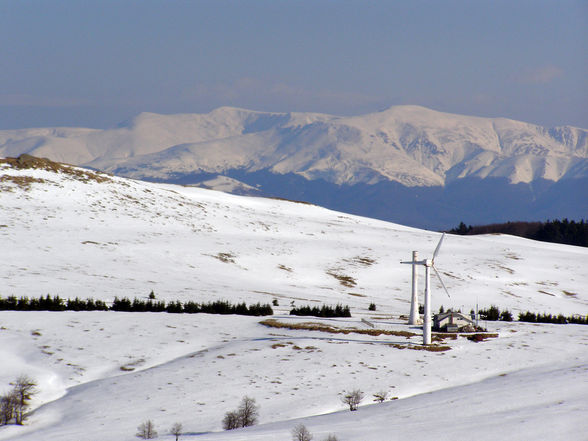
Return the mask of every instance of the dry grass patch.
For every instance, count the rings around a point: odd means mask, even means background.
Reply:
[[[431,344],[432,345],[411,345],[393,344],[388,345],[397,349],[401,349],[422,350],[432,352],[444,352],[452,349],[448,346],[435,345]]]
[[[294,200],[288,199],[280,197],[268,197],[268,199],[278,200],[279,201],[283,201],[300,204],[314,206],[315,204],[306,201]]]
[[[455,333],[433,333],[431,339],[434,342],[445,342],[446,339],[452,340],[456,340],[457,338],[457,334]]]
[[[516,272],[512,269],[503,265],[499,264],[495,266],[496,267],[507,272],[508,273],[512,275]]]
[[[350,259],[342,259],[346,262],[363,266],[370,266],[377,262],[376,261],[376,260],[366,256],[357,256]]]
[[[538,292],[544,294],[555,297],[555,294],[548,292],[544,290],[538,290]]]
[[[135,370],[137,366],[139,366],[145,362],[145,360],[141,358],[130,362],[125,364],[125,365],[120,366],[119,369],[124,372],[131,372]]]
[[[502,290],[502,292],[503,294],[517,298],[521,298],[521,296],[517,295],[510,291],[506,290]]]
[[[537,285],[550,286],[558,286],[559,284],[558,282],[554,281],[540,281],[535,283],[539,284]]]
[[[230,253],[219,253],[216,255],[211,256],[219,260],[224,263],[235,263],[234,257],[235,259],[235,255],[229,252]]]
[[[356,280],[353,277],[342,274],[336,273],[335,270],[330,270],[326,273],[338,280],[341,285],[346,287],[351,288],[355,287],[357,284]]]
[[[414,333],[406,331],[396,331],[373,329],[345,329],[333,327],[333,326],[315,322],[291,323],[287,323],[281,322],[276,319],[267,319],[260,322],[262,325],[274,328],[283,329],[316,331],[337,334],[342,334],[346,335],[351,333],[355,334],[375,336],[385,335],[409,338],[419,335]]]
[[[37,183],[44,183],[48,181],[40,178],[36,178],[28,176],[16,176],[4,175],[0,177],[0,191],[12,191],[15,189],[11,186],[3,183],[10,183],[27,191],[31,189],[32,184]]]
[[[471,341],[478,342],[482,342],[487,340],[491,338],[496,338],[500,335],[496,333],[477,333],[475,334],[471,334],[461,335],[461,336],[466,338]]]
[[[526,282],[512,282],[511,285],[516,286],[527,286],[530,285]]]
[[[8,158],[0,159],[0,164],[4,163],[16,169],[36,169],[45,170],[68,175],[73,177],[82,182],[88,182],[92,181],[100,183],[111,181],[109,177],[92,171],[78,168],[68,165],[52,161],[48,159],[35,157],[27,154],[23,154],[16,158]]]
[[[351,292],[347,293],[348,295],[358,297],[363,297],[361,298],[367,297],[366,295],[358,293],[354,293]]]
[[[121,365],[119,369],[122,371],[127,372],[129,372],[134,371],[135,369],[134,367],[122,366]]]

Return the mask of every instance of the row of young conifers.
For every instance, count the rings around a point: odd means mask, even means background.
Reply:
[[[10,296],[6,298],[0,297],[0,310],[33,311],[106,311],[135,312],[199,313],[249,315],[256,316],[273,315],[272,305],[259,303],[250,305],[243,303],[233,304],[227,301],[221,300],[205,303],[172,301],[167,302],[150,298],[146,300],[136,298],[132,300],[125,297],[121,298],[115,297],[114,301],[110,304],[100,300],[74,298],[76,299],[64,299],[58,296],[48,296],[35,298]]]
[[[101,300],[73,298],[69,299],[48,295],[35,298],[9,296],[5,298],[0,295],[0,310],[33,311],[108,311],[131,312],[151,312],[229,314],[256,316],[262,316],[273,315],[272,305],[259,303],[248,305],[244,302],[235,304],[225,300],[218,300],[205,303],[156,300],[152,292],[147,300],[136,298],[131,300],[125,297],[121,298],[116,297],[110,305]],[[588,315],[584,316],[577,314],[566,316],[562,314],[540,313],[527,311],[518,313],[518,322],[565,324],[588,324]],[[351,317],[351,312],[349,306],[340,304],[333,306],[325,305],[319,306],[300,306],[291,308],[290,315],[324,317]],[[508,310],[502,310],[498,307],[493,305],[488,308],[480,309],[478,313],[481,320],[492,321],[513,321],[513,314]],[[371,303],[369,310],[375,310],[375,304]],[[278,307],[278,301],[274,300],[273,305]],[[438,312],[444,312],[443,305]]]
[[[75,298],[71,299],[64,299],[58,296],[49,296],[34,298],[10,296],[6,298],[0,297],[0,310],[33,311],[106,311],[133,312],[152,312],[183,313],[191,314],[198,313],[221,314],[231,314],[255,316],[262,316],[273,315],[273,305],[259,303],[248,305],[244,302],[235,304],[225,300],[219,300],[203,303],[188,301],[188,302],[156,300],[152,292],[148,299],[135,298],[131,300],[125,297],[121,298],[115,297],[114,301],[110,304],[100,300]],[[291,307],[290,315],[325,317],[351,317],[349,306],[339,304],[335,306],[328,305]],[[278,306],[277,298],[272,304]]]
[[[588,315],[584,316],[576,314],[568,316],[564,316],[563,314],[537,313],[527,311],[518,313],[518,321],[522,322],[541,323],[564,324],[588,324]],[[499,307],[493,305],[486,309],[479,310],[479,317],[481,320],[494,321],[513,321],[513,314],[508,310],[500,310]]]

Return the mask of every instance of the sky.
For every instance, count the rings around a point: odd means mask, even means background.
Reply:
[[[0,129],[52,126],[112,127],[141,112],[172,113],[207,112],[221,106],[234,106],[263,111],[305,111],[347,115],[370,113],[401,104],[417,104],[440,111],[488,117],[504,117],[550,126],[569,124],[588,129],[588,0],[448,1],[290,0],[132,1],[0,0]]]

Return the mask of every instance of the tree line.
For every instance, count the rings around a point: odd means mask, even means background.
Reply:
[[[557,315],[544,313],[533,313],[528,311],[519,313],[518,320],[522,322],[541,323],[566,324],[588,324],[588,316],[575,315],[569,316],[565,316],[562,314]]]
[[[521,222],[523,221],[474,226],[461,222],[458,227],[451,229],[448,233],[463,235],[492,234],[500,233],[518,236],[541,241],[581,246],[588,247],[588,221],[583,219],[579,221],[569,220],[565,218],[562,220],[557,220],[542,222]]]
[[[584,316],[576,314],[574,315],[566,316],[562,314],[535,313],[528,311],[518,313],[518,322],[542,323],[563,324],[588,324],[588,315]],[[478,312],[480,319],[490,321],[513,321],[513,316],[510,311],[506,310],[501,311],[498,307],[494,305],[486,309],[480,309]],[[474,312],[472,309],[471,313],[473,316]]]
[[[151,298],[147,300],[135,298],[131,301],[128,297],[120,298],[116,297],[110,306],[103,301],[90,299],[64,299],[59,296],[48,296],[36,298],[10,296],[6,298],[0,297],[0,310],[33,311],[106,311],[188,313],[231,314],[255,316],[273,315],[272,305],[259,303],[248,305],[244,302],[232,305],[229,301],[219,300],[205,303],[172,301],[155,300]]]
[[[329,317],[351,317],[350,309],[349,306],[344,306],[339,304],[334,307],[326,305],[321,306],[320,308],[317,306],[312,307],[307,305],[307,306],[294,307],[290,312],[290,315],[301,316]]]
[[[478,314],[480,319],[490,321],[513,321],[513,317],[511,312],[507,310],[500,311],[498,307],[493,305],[486,309],[479,309]],[[471,312],[473,313],[473,309]]]

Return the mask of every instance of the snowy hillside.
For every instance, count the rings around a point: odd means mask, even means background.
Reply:
[[[234,300],[269,301],[275,298],[342,301],[358,307],[366,307],[374,299],[402,311],[410,273],[399,261],[410,257],[413,249],[425,255],[433,251],[440,235],[369,219],[345,215],[312,205],[270,199],[241,197],[195,188],[141,182],[105,175],[70,175],[66,166],[60,173],[37,169],[17,169],[2,164],[2,236],[10,255],[3,267],[5,274],[5,294],[28,295],[32,287],[40,294],[81,295],[110,300],[115,296],[141,296],[153,290],[164,298],[183,300],[196,296],[214,298],[223,296],[222,287],[229,289]],[[555,309],[566,314],[588,312],[588,302],[581,294],[586,281],[584,267],[588,249],[535,242],[513,237],[455,237],[448,240],[438,264],[447,275],[455,306],[474,305],[476,297],[483,304],[497,303],[518,310],[534,305],[535,309]],[[348,290],[330,273],[353,277],[356,285]],[[230,255],[233,262],[227,263],[217,257],[222,254]],[[447,306],[448,298],[436,299]],[[55,279],[55,271],[64,273]]]
[[[436,352],[409,349],[421,347],[420,328],[406,326],[410,292],[410,268],[399,263],[417,249],[424,258],[433,252],[440,234],[335,212],[317,206],[272,199],[242,197],[196,188],[140,182],[31,159],[29,164],[0,161],[0,242],[4,257],[0,272],[0,295],[26,296],[54,295],[111,300],[116,296],[145,297],[153,290],[158,299],[205,301],[223,299],[249,303],[279,301],[273,320],[292,327],[307,322],[328,324],[343,333],[267,327],[254,317],[148,313],[87,312],[0,312],[0,394],[19,373],[28,373],[40,383],[32,414],[24,427],[0,426],[0,440],[133,440],[138,424],[152,418],[162,439],[174,439],[166,433],[174,422],[182,422],[185,433],[180,439],[209,440],[289,440],[292,428],[302,421],[319,441],[332,432],[342,441],[405,439],[454,439],[457,434],[475,431],[477,439],[582,439],[587,430],[588,327],[577,325],[541,325],[491,322],[486,325],[499,336],[477,344],[462,337],[443,341],[448,351]],[[495,235],[482,237],[448,236],[436,261],[452,296],[449,300],[433,278],[433,309],[498,305],[516,312],[529,311],[588,315],[588,249],[535,242],[514,237]],[[225,412],[233,410],[245,394],[255,398],[260,406],[260,426],[223,433],[221,422]],[[345,304],[351,306],[352,319],[321,319],[287,316],[291,305]],[[340,400],[344,390],[360,388],[367,394],[359,411],[350,413]],[[352,331],[369,329],[362,317],[389,334],[374,336]],[[371,395],[382,389],[397,399],[374,405]],[[372,301],[378,310],[367,310]]]
[[[268,196],[307,201],[335,210],[430,229],[450,229],[462,222],[475,225],[519,220],[582,219],[588,211],[588,200],[580,190],[588,184],[588,134],[587,130],[566,126],[551,128],[500,118],[482,118],[443,113],[417,106],[395,106],[380,112],[351,117],[307,113],[270,113],[223,107],[206,114],[163,115],[144,113],[111,129],[103,130],[58,128],[0,131],[0,157],[17,156],[24,153],[68,163],[87,166],[122,176],[159,182],[194,185],[237,194]]]

